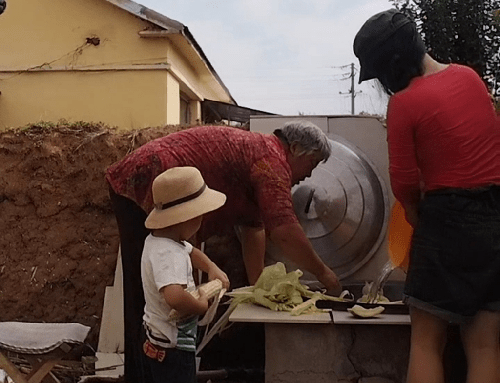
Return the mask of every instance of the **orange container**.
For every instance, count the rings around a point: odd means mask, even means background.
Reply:
[[[407,271],[409,260],[409,254],[413,230],[412,226],[407,221],[405,217],[405,210],[399,201],[396,201],[391,211],[388,232],[388,248],[389,256],[394,267],[399,267],[405,271]]]

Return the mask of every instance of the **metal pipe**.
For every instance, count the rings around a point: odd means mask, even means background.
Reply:
[[[306,203],[306,204],[304,212],[307,214],[309,213],[310,208],[313,198],[315,191],[315,190],[316,189],[312,188],[309,194],[308,199]]]

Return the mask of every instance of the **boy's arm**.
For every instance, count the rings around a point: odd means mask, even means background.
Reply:
[[[221,280],[222,284],[225,289],[229,289],[229,280],[227,276],[214,262],[209,259],[207,255],[197,248],[193,247],[193,249],[190,255],[192,264],[194,268],[199,269],[207,273],[209,281],[217,279]]]
[[[178,284],[172,284],[164,287],[160,290],[167,304],[172,308],[179,312],[181,316],[194,315],[203,315],[208,309],[208,301],[206,293],[199,291],[200,295],[199,299],[196,299],[195,297],[185,290],[183,286]]]

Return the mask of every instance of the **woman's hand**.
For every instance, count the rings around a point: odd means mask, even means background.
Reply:
[[[405,204],[404,207],[405,213],[405,217],[408,223],[414,228],[417,226],[418,220],[418,204]]]

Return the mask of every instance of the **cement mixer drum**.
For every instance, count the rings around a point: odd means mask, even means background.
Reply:
[[[316,251],[326,264],[334,270],[341,280],[352,274],[367,262],[377,250],[384,239],[389,211],[389,205],[386,187],[373,164],[361,150],[340,136],[329,134],[332,150],[332,154],[328,161],[319,165],[313,172],[311,177],[292,188],[294,208],[300,223]],[[283,261],[290,270],[298,267],[285,259],[271,242],[267,247],[268,258],[272,261]],[[305,272],[304,279],[315,279]]]

